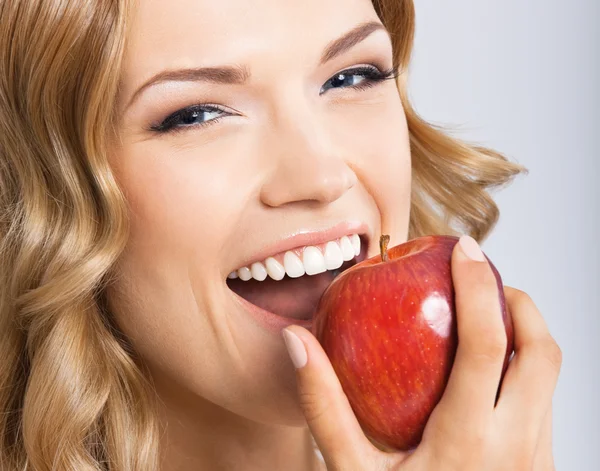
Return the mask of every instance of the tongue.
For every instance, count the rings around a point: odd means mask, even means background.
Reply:
[[[268,311],[284,317],[299,319],[310,319],[322,295],[335,276],[331,270],[320,274],[311,276],[305,275],[298,278],[290,278],[286,276],[281,281],[276,281],[268,277],[263,281],[257,281],[253,279],[246,281],[238,279],[228,279],[227,284],[234,292],[248,301]]]

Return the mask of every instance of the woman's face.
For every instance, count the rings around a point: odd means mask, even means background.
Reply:
[[[407,240],[409,218],[411,170],[406,119],[394,80],[369,81],[369,73],[392,69],[392,45],[386,30],[377,29],[338,44],[334,41],[367,22],[381,23],[369,0],[304,0],[298,3],[276,0],[178,1],[140,0],[129,29],[119,102],[121,140],[111,151],[111,164],[130,204],[132,225],[129,243],[119,262],[119,280],[107,293],[116,320],[150,368],[162,397],[182,404],[184,394],[194,404],[202,397],[235,413],[257,421],[300,425],[304,420],[296,400],[294,372],[278,329],[257,320],[229,287],[228,276],[234,270],[280,252],[273,246],[298,233],[319,232],[336,227],[348,236],[358,232],[368,244],[367,258],[377,254],[380,233],[391,234],[390,247]],[[277,303],[281,312],[306,311],[331,280],[331,271],[319,275],[247,284],[263,302],[278,293]],[[206,67],[229,67],[226,71],[199,71]],[[302,249],[305,244],[288,244],[282,247]],[[340,73],[358,67],[365,70]]]

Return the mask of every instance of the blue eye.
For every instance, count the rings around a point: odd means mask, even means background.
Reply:
[[[161,134],[172,132],[177,132],[192,128],[207,126],[218,122],[227,115],[232,114],[215,105],[198,104],[181,109],[171,114],[158,124],[150,126],[150,130]],[[320,95],[330,89],[343,88],[348,88],[358,90],[363,90],[374,86],[379,83],[399,76],[399,72],[398,68],[392,68],[383,72],[373,66],[363,66],[343,71],[330,78],[320,90]]]
[[[398,69],[393,68],[383,72],[377,68],[372,66],[367,67],[360,67],[343,71],[338,74],[327,81],[325,85],[321,89],[321,94],[327,90],[333,88],[351,88],[361,90],[372,87],[378,83],[391,78],[398,78]],[[362,80],[355,80],[354,77],[358,77]]]
[[[163,120],[160,124],[151,126],[150,129],[159,133],[164,133],[177,130],[182,130],[189,127],[204,126],[219,121],[227,112],[219,107],[212,105],[193,105],[177,111],[176,111]],[[212,115],[217,115],[211,119],[207,118]]]

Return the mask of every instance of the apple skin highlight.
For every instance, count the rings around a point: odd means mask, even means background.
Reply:
[[[353,410],[366,435],[383,449],[411,450],[419,444],[428,418],[441,398],[449,378],[458,344],[455,302],[451,271],[451,255],[459,237],[440,235],[416,238],[387,250],[388,236],[382,236],[380,254],[355,265],[339,275],[323,293],[313,318],[312,332],[322,345],[330,360]],[[486,255],[497,281],[500,308],[507,334],[507,350],[502,371],[503,378],[513,349],[513,324],[505,300],[501,275]]]

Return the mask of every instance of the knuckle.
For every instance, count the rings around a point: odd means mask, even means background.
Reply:
[[[498,331],[492,327],[480,327],[468,341],[464,342],[466,353],[474,359],[487,363],[495,363],[503,361],[506,354],[507,346],[507,338],[504,331]]]
[[[303,391],[299,393],[299,402],[301,407],[308,422],[315,422],[321,419],[333,405],[333,399],[329,393],[319,394],[308,391]]]
[[[505,285],[504,287],[505,293],[506,294],[511,297],[511,298],[524,300],[531,299],[528,294],[524,291],[520,290],[520,289]]]
[[[490,439],[490,433],[488,429],[483,427],[471,428],[466,435],[466,442],[468,447],[473,450],[478,452],[480,454],[487,448],[487,444]]]
[[[505,290],[505,295],[510,303],[515,307],[521,307],[534,306],[535,304],[533,300],[529,294],[521,290],[514,288],[507,287],[509,288]]]
[[[561,349],[553,337],[548,336],[543,339],[539,341],[539,346],[540,356],[544,358],[550,365],[556,371],[560,370],[562,363],[562,351]]]
[[[518,289],[508,285],[504,284],[503,287],[504,292],[506,296],[512,296],[516,291],[520,291]]]

